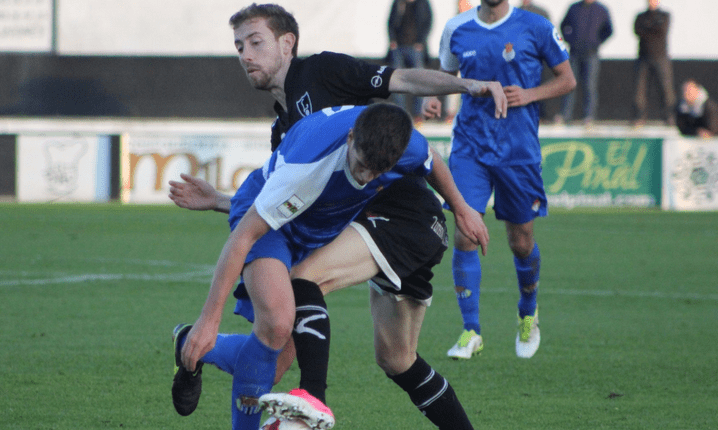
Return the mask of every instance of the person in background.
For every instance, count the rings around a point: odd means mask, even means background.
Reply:
[[[535,13],[545,18],[550,21],[550,17],[547,10],[537,5],[531,0],[522,0],[521,4],[520,9]]]
[[[718,136],[718,104],[714,101],[710,99],[708,93],[703,86],[699,84],[693,79],[689,79],[682,84],[682,97],[677,106],[676,113],[676,125],[683,136],[695,136],[704,138],[708,138]]]
[[[666,125],[674,125],[674,112],[676,99],[673,84],[673,77],[672,64],[668,54],[667,39],[670,23],[670,14],[659,8],[661,0],[648,0],[648,9],[637,15],[634,25],[634,31],[639,40],[639,47],[635,70],[635,80],[636,90],[634,102],[635,112],[634,125],[639,126],[645,125],[647,112],[648,84],[650,75],[656,76],[659,84],[662,103],[662,115]]]
[[[518,315],[519,322],[515,345],[517,357],[531,358],[540,344],[537,298],[541,256],[533,234],[534,218],[548,215],[546,197],[541,176],[541,150],[538,137],[539,117],[538,101],[564,95],[575,88],[576,82],[570,67],[568,54],[554,26],[542,16],[512,7],[507,0],[482,0],[481,5],[447,21],[442,35],[439,54],[442,71],[453,74],[460,72],[463,78],[481,79],[490,77],[501,82],[509,104],[506,120],[498,121],[493,113],[494,108],[482,100],[464,97],[453,127],[451,153],[449,162],[457,187],[471,207],[484,215],[490,197],[495,190],[495,217],[505,222],[509,245],[513,254],[519,290]],[[463,330],[457,342],[446,354],[455,359],[468,359],[483,349],[479,311],[481,264],[476,247],[458,231],[455,236],[452,266],[456,296],[463,320]],[[442,112],[437,98],[424,98],[424,114],[429,118]],[[554,74],[553,79],[541,82],[544,61]]]
[[[433,18],[431,6],[428,0],[393,0],[388,22],[388,33],[390,41],[389,50],[390,65],[395,68],[425,68],[427,60],[427,41]],[[408,97],[403,94],[395,94],[395,100],[397,104],[403,107],[413,115],[415,122],[420,122],[421,97],[414,97],[412,106],[407,105]]]
[[[599,48],[613,33],[611,18],[608,9],[601,3],[595,0],[581,0],[570,6],[560,26],[561,31],[565,40],[570,46],[570,64],[583,93],[583,117],[584,125],[591,126],[596,117],[599,96],[598,89],[600,66]],[[575,102],[575,93],[570,93],[564,97],[562,104],[562,113],[556,117],[556,123],[563,123],[572,119]]]

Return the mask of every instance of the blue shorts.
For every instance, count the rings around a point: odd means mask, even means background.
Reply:
[[[484,213],[492,192],[494,192],[494,208],[496,219],[510,222],[516,224],[522,224],[532,221],[535,217],[548,215],[547,200],[542,180],[540,163],[526,165],[506,166],[492,166],[481,163],[477,160],[460,157],[452,154],[449,161],[450,169],[459,190],[469,205],[479,212]]]

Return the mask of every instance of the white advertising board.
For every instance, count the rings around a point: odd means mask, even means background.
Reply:
[[[21,202],[104,202],[109,201],[110,141],[107,136],[88,135],[84,136],[70,135],[19,135],[17,139],[17,199]]]
[[[663,187],[662,208],[666,210],[693,211],[707,211],[718,210],[718,139],[705,140],[694,138],[676,138],[664,140],[663,155]]]
[[[121,180],[122,184],[121,199],[124,203],[171,203],[168,197],[170,180],[181,181],[180,174],[187,173],[206,180],[222,193],[233,194],[250,172],[262,166],[271,154],[269,142],[269,127],[263,127],[261,131],[239,135],[214,136],[151,134],[126,134],[121,137]]]
[[[0,0],[0,52],[48,52],[52,51],[53,31],[53,0]]]

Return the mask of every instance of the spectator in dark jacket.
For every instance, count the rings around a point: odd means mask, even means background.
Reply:
[[[696,136],[704,138],[708,138],[718,136],[718,105],[715,101],[711,100],[705,88],[692,79],[688,79],[682,86],[683,96],[677,107],[676,118],[676,123],[681,133],[686,136]]]
[[[388,23],[388,31],[390,42],[389,54],[390,64],[396,68],[424,68],[427,61],[427,41],[433,18],[431,6],[428,0],[394,0],[392,5]],[[421,108],[421,98],[415,96],[413,106],[407,106],[407,97],[402,94],[395,94],[395,102],[413,114],[416,120],[421,120],[420,114]]]
[[[594,0],[582,0],[571,5],[560,26],[564,38],[570,47],[570,61],[573,72],[583,92],[583,119],[586,125],[590,126],[595,118],[598,104],[598,82],[600,65],[599,48],[612,34],[613,30],[609,11],[604,5]],[[571,119],[575,101],[573,91],[564,97],[562,107],[562,115],[557,116],[557,122],[567,121]]]
[[[660,92],[662,103],[662,112],[663,118],[667,125],[673,125],[674,121],[673,114],[676,100],[673,84],[673,74],[671,61],[668,55],[667,38],[670,22],[670,14],[663,10],[659,9],[660,0],[648,0],[648,9],[637,15],[634,25],[634,31],[639,39],[639,47],[638,58],[636,62],[636,90],[634,103],[635,109],[635,123],[639,126],[645,124],[646,117],[648,85],[650,75],[655,76],[660,86]]]

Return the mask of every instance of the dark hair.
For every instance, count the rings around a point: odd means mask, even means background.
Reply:
[[[408,113],[399,106],[387,103],[378,103],[368,106],[357,118],[353,129],[354,143],[357,150],[363,157],[363,161],[369,169],[382,172],[391,169],[400,159],[407,147],[413,130],[413,123]]]
[[[283,7],[276,4],[263,4],[259,5],[254,3],[233,14],[229,21],[230,26],[235,29],[246,21],[258,18],[263,18],[267,20],[267,25],[277,39],[285,34],[290,33],[295,34],[295,43],[292,49],[292,53],[296,58],[299,35],[299,30],[297,21],[292,14],[286,11]]]

